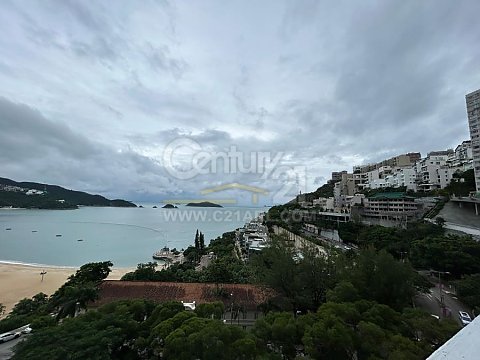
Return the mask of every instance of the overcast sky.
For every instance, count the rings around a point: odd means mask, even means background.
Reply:
[[[382,1],[142,1],[0,1],[0,175],[19,181],[45,182],[113,197],[157,201],[175,198],[198,198],[202,189],[234,182],[266,189],[270,195],[261,195],[261,203],[276,202],[298,191],[312,191],[325,182],[334,171],[412,151],[426,152],[450,148],[469,138],[465,106],[465,94],[480,88],[480,0]],[[244,155],[245,165],[258,158],[258,152],[270,152],[273,170],[258,169],[248,174],[234,165],[226,169],[222,160],[204,161],[201,170],[182,177],[192,167],[192,158],[201,151],[204,160],[233,148]],[[239,202],[248,202],[250,195],[242,193]],[[218,197],[238,195],[227,192]]]

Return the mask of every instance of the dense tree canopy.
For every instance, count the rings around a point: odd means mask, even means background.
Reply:
[[[411,248],[411,253],[409,258],[416,267],[426,269],[430,269],[449,272],[453,277],[460,277],[461,275],[479,273],[480,271],[480,243],[474,240],[469,236],[463,236],[449,235],[447,236],[433,236],[414,241]]]
[[[473,308],[476,314],[480,314],[480,273],[470,275],[456,282],[457,295],[468,305]]]

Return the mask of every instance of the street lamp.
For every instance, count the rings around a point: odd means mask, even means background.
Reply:
[[[441,306],[444,312],[445,313],[444,296],[442,291],[441,274],[449,274],[451,273],[447,271],[443,271],[431,270],[431,272],[435,272],[438,273],[438,277],[439,289]],[[445,314],[443,315],[445,316]]]
[[[231,316],[230,323],[232,326],[233,322],[233,298],[232,300],[230,310],[230,318]],[[233,293],[231,293],[230,295],[231,299],[233,297]]]

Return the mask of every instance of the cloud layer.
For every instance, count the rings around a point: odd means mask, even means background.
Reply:
[[[454,3],[444,0],[388,2],[368,1],[354,6],[351,2],[304,1],[228,2],[217,1],[187,2],[150,1],[105,3],[97,2],[60,1],[1,1],[0,6],[0,146],[1,176],[22,180],[50,182],[77,189],[137,200],[156,200],[175,197],[198,197],[200,189],[230,182],[244,183],[268,189],[272,195],[293,182],[285,198],[300,190],[312,190],[328,179],[332,171],[410,151],[426,152],[452,147],[468,137],[464,95],[479,88],[480,28],[476,26],[480,3],[474,0]],[[163,153],[168,144],[178,138],[193,139],[205,152],[222,153],[234,146],[248,158],[257,152],[284,153],[281,164],[284,171],[266,178],[260,174],[227,173],[219,162],[219,171],[186,180],[174,178],[165,168]],[[177,155],[178,166],[191,166],[191,157]]]

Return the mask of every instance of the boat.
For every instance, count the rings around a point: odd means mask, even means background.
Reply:
[[[159,251],[156,252],[152,255],[153,259],[165,261],[171,261],[175,255],[172,253],[168,247],[164,247]]]
[[[63,235],[59,234],[56,234],[56,237],[61,237]]]
[[[33,233],[39,232],[36,230],[32,230],[32,234]]]
[[[85,241],[82,239],[77,239],[78,243],[79,242]]]
[[[11,228],[7,228],[4,230],[13,230]]]
[[[172,252],[166,245],[164,248],[159,251],[155,252],[152,256],[155,260],[158,260],[163,261],[168,264],[177,263],[182,263],[183,261],[183,254],[180,252]]]

